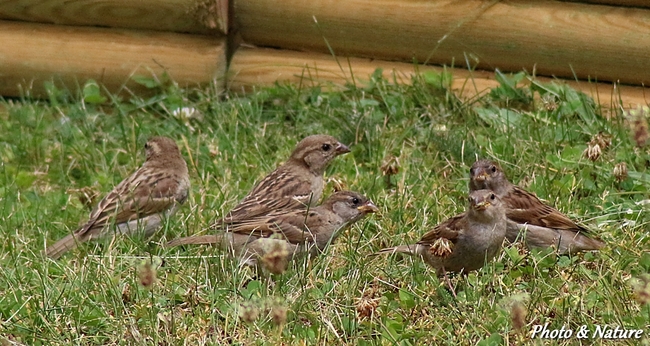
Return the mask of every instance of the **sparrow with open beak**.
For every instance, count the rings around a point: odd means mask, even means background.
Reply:
[[[533,194],[509,182],[501,168],[494,162],[487,160],[479,160],[474,163],[470,170],[470,180],[469,185],[470,191],[481,189],[489,189],[495,192],[502,201],[506,209],[506,215],[508,219],[507,239],[512,242],[522,238],[529,248],[544,248],[556,246],[558,254],[573,254],[580,251],[597,250],[601,249],[604,245],[602,241],[592,238],[593,233],[584,226],[578,224],[554,208],[545,204]]]

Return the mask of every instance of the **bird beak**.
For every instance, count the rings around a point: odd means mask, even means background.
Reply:
[[[340,154],[349,153],[350,151],[349,147],[341,143],[338,143],[338,145],[336,148],[336,152]]]
[[[481,201],[479,202],[474,204],[474,209],[479,210],[484,210],[488,208],[491,204],[490,202],[486,201]]]
[[[489,176],[486,171],[482,171],[474,177],[474,181],[475,180],[479,182],[483,182],[486,181]]]
[[[357,209],[362,212],[365,213],[375,213],[379,212],[379,210],[377,206],[371,201],[369,201],[363,205],[358,207]]]

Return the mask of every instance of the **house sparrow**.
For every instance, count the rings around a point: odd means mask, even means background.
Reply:
[[[598,250],[605,245],[602,241],[591,238],[592,232],[585,227],[576,223],[554,208],[545,204],[534,195],[509,182],[501,168],[494,162],[487,160],[479,160],[473,164],[470,170],[470,180],[469,185],[470,191],[481,189],[491,189],[500,197],[506,209],[506,215],[508,219],[508,228],[506,236],[510,242],[515,242],[522,232],[525,233],[525,243],[530,248],[544,248],[556,245],[558,254],[567,254],[591,250]]]
[[[81,243],[113,234],[112,226],[115,225],[117,233],[133,233],[138,230],[142,230],[147,235],[153,233],[160,225],[163,219],[172,215],[187,200],[190,184],[187,165],[182,156],[178,147],[174,141],[165,137],[153,137],[145,145],[146,159],[141,168],[117,185],[108,195],[104,197],[92,211],[87,222],[80,228],[57,242],[46,249],[46,255],[56,260],[67,251],[74,248]]]
[[[249,265],[256,265],[259,258],[263,258],[274,248],[281,248],[289,259],[297,255],[309,253],[315,255],[323,251],[328,244],[336,239],[340,230],[344,229],[363,218],[369,213],[374,213],[379,210],[368,198],[356,192],[346,191],[339,191],[327,198],[321,205],[311,208],[304,206],[300,209],[276,211],[267,215],[254,217],[246,220],[240,220],[234,221],[220,229],[221,234],[198,237],[188,237],[175,240],[166,245],[171,246],[193,244],[198,238],[201,244],[209,243],[218,245],[221,249],[228,249],[241,259],[241,263]]]
[[[505,209],[496,194],[489,190],[477,190],[469,194],[469,208],[465,213],[458,215],[443,222],[427,233],[416,244],[404,245],[380,250],[377,254],[398,252],[413,255],[420,255],[426,263],[435,268],[439,276],[446,276],[446,272],[467,272],[479,269],[494,258],[500,249],[506,234],[506,223]]]
[[[323,174],[331,161],[337,156],[350,152],[348,147],[329,135],[311,135],[299,142],[287,161],[260,181],[245,198],[222,219],[215,222],[211,228],[221,228],[223,224],[227,224],[241,220],[245,220],[277,211],[285,209],[302,208],[307,205],[312,206],[316,205],[322,196],[324,184]]]

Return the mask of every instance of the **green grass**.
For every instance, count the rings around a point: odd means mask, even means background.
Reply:
[[[650,305],[643,303],[641,281],[650,273],[649,204],[650,176],[649,147],[637,148],[621,111],[598,108],[591,99],[571,89],[555,85],[514,86],[524,75],[498,76],[503,85],[473,102],[459,100],[447,89],[449,76],[423,75],[410,86],[395,86],[375,76],[369,86],[332,93],[281,85],[246,96],[221,96],[210,90],[182,90],[172,86],[159,86],[155,97],[124,100],[88,84],[81,95],[51,88],[50,100],[17,99],[0,101],[0,237],[0,336],[32,345],[143,344],[167,345],[230,344],[357,344],[361,345],[472,344],[519,344],[529,340],[532,325],[550,323],[550,328],[606,325],[645,329],[645,344],[650,332]],[[302,136],[326,132],[353,146],[352,153],[336,159],[326,177],[367,195],[383,210],[346,231],[324,256],[294,263],[287,272],[272,279],[259,278],[214,248],[163,249],[160,244],[175,237],[206,232],[207,225],[237,203],[258,180],[284,160]],[[428,267],[413,257],[368,257],[382,247],[413,242],[439,222],[464,210],[469,167],[477,157],[500,161],[512,182],[519,183],[596,231],[608,246],[600,252],[559,258],[550,251],[530,253],[517,247],[506,248],[495,262],[466,277],[453,277],[459,298],[454,299]],[[82,188],[104,194],[143,162],[143,143],[153,134],[176,138],[191,170],[192,192],[187,204],[152,239],[118,237],[83,246],[55,262],[43,257],[43,248],[83,223],[90,210],[80,199]],[[592,137],[601,132],[612,136],[611,144],[594,163],[581,155]],[[390,155],[398,157],[401,167],[388,186],[379,166]],[[614,165],[625,161],[630,176],[619,183],[612,174]],[[513,306],[526,312],[522,331],[513,329]],[[188,119],[172,114],[178,107],[193,107],[199,112]],[[580,343],[576,338],[557,341],[560,345]],[[152,285],[142,285],[153,272],[157,278]]]

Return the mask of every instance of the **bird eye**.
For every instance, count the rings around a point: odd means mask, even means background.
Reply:
[[[474,168],[470,168],[470,175],[473,176],[475,175]]]
[[[495,200],[496,197],[495,194],[491,194],[490,197],[491,200]]]
[[[322,150],[325,151],[329,151],[331,149],[331,145],[326,143],[327,144],[323,144],[322,146]]]
[[[355,197],[355,198],[352,199],[353,204],[356,205],[360,203],[361,202],[360,199]]]
[[[149,149],[150,147],[149,143],[145,143],[144,147],[145,149]]]
[[[496,173],[497,170],[496,166],[491,166],[490,171],[491,169],[492,173]]]

